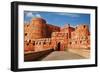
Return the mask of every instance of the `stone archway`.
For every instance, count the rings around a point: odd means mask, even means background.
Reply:
[[[57,44],[57,49],[55,50],[60,51],[61,43],[59,41]]]

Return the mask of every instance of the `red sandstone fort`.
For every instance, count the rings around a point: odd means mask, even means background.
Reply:
[[[34,52],[46,50],[51,49],[62,51],[66,51],[65,50],[74,48],[75,50],[75,48],[84,49],[90,49],[90,35],[89,28],[86,24],[82,24],[78,25],[75,27],[73,27],[69,24],[66,25],[62,27],[56,26],[52,24],[48,24],[45,22],[47,21],[41,18],[33,18],[30,23],[24,24],[24,49],[25,52],[30,51],[34,51]]]

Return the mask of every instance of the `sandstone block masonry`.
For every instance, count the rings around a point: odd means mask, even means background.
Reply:
[[[77,48],[82,49],[90,49],[90,36],[89,27],[85,24],[81,24],[75,27],[73,27],[69,24],[68,24],[63,27],[55,26],[53,24],[49,24],[45,22],[47,21],[41,18],[33,18],[30,23],[24,24],[24,50],[25,52],[30,51],[35,51],[33,52],[41,51],[45,50],[52,49],[60,51],[64,51],[68,49],[75,49],[75,48],[79,49]]]

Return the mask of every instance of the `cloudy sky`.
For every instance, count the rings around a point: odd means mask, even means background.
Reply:
[[[32,18],[36,18],[37,17],[45,19],[47,22],[47,23],[52,24],[58,26],[62,26],[66,24],[72,24],[70,25],[75,26],[79,24],[87,24],[89,27],[90,23],[90,14],[86,14],[76,13],[69,13],[65,12],[67,13],[61,12],[44,12],[30,11],[24,11],[24,23],[30,22]]]

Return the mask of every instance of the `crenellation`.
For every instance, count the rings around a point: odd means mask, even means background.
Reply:
[[[89,27],[85,24],[79,24],[79,25],[75,27],[71,26],[71,24],[68,24],[63,27],[55,26],[51,24],[47,24],[46,22],[47,21],[41,18],[35,18],[31,20],[30,24],[25,24],[24,27],[24,33],[25,39],[24,46],[25,50],[24,48],[25,53],[27,51],[35,51],[33,52],[45,50],[53,48],[54,50],[58,50],[62,51],[72,48],[78,48],[80,49],[85,48],[89,49],[90,47],[90,34]]]

